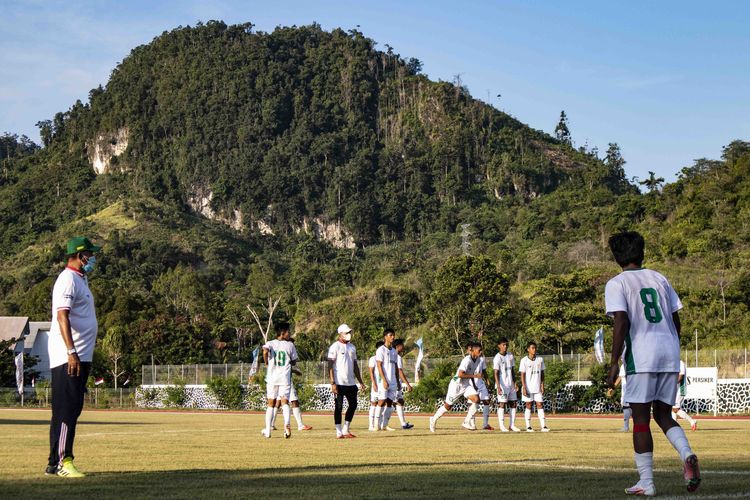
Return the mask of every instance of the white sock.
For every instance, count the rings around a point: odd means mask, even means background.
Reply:
[[[371,403],[369,411],[369,426],[370,428],[374,428],[376,427],[374,418],[376,406]]]
[[[468,422],[473,422],[474,420],[475,415],[478,410],[478,404],[476,403],[471,403],[470,407],[469,405],[467,416],[465,420]]]
[[[515,426],[516,412],[518,410],[514,407],[513,406],[510,410],[510,425],[511,427]]]
[[[391,416],[393,412],[393,406],[386,406],[385,410],[383,413],[383,428],[387,427]]]
[[[531,415],[531,410],[528,408],[527,407],[524,414],[527,428],[531,427],[531,421],[530,423]]]
[[[273,416],[275,408],[269,407],[267,407],[266,413],[265,417],[266,431],[270,433],[272,425]]]
[[[643,487],[653,484],[653,452],[649,452],[645,453],[634,453],[635,462],[640,478],[639,482]]]
[[[396,407],[396,411],[402,426],[402,427],[407,424],[405,417],[404,407],[401,405],[397,405]]]
[[[543,408],[539,407],[537,410],[538,417],[540,421],[540,424],[542,428],[546,426],[545,419],[545,414]]]
[[[278,411],[278,409],[275,405],[272,409],[272,416],[271,423],[271,427],[275,426],[275,422]]]
[[[488,404],[484,404],[483,407],[483,426],[485,427],[489,426],[489,412],[490,414],[489,408],[490,408]]]
[[[678,416],[688,421],[692,424],[695,421],[682,409],[680,409],[677,413]]]
[[[629,423],[632,416],[632,409],[629,407],[627,407],[623,409],[624,426],[625,429],[629,429]]]
[[[504,426],[504,415],[505,411],[504,407],[498,407],[498,418],[499,426],[502,427]]]
[[[346,421],[344,421],[344,423],[342,427],[342,434],[348,434],[349,432],[349,430],[350,422]]]
[[[377,429],[381,428],[380,422],[383,411],[383,407],[379,406],[376,406],[375,410],[374,415],[375,428]]]
[[[289,425],[290,425],[290,407],[288,404],[284,404],[283,406],[282,404],[282,412],[284,420],[284,423],[285,427]]]
[[[298,429],[304,427],[304,425],[301,414],[301,409],[298,407],[293,407],[292,410],[293,415],[298,425]]]
[[[337,435],[343,434],[342,433],[342,425],[340,424],[335,424],[336,432],[337,430]]]
[[[672,426],[666,433],[666,437],[679,454],[683,462],[690,456],[694,454],[690,446],[686,436],[683,430],[680,426]]]
[[[448,411],[445,407],[444,405],[441,405],[433,416],[434,420],[436,420],[440,418]]]

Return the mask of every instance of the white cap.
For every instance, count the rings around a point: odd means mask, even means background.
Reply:
[[[345,334],[350,332],[353,330],[346,324],[341,324],[338,328],[337,330],[338,334]]]

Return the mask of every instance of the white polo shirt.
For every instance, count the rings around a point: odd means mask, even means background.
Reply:
[[[68,359],[67,348],[63,340],[57,316],[58,310],[68,310],[72,338],[80,360],[87,363],[92,361],[98,330],[97,321],[93,296],[89,288],[86,276],[81,272],[67,266],[59,275],[53,288],[52,299],[52,318],[48,344],[48,350],[51,369],[67,363]]]
[[[329,347],[328,354],[328,360],[333,362],[334,380],[336,385],[347,386],[351,386],[356,385],[356,380],[354,372],[354,364],[357,360],[356,349],[353,344],[337,341]]]

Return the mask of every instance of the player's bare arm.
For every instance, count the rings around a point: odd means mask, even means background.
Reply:
[[[613,342],[609,373],[607,379],[607,385],[613,388],[615,381],[619,375],[619,367],[618,363],[623,351],[625,337],[630,329],[630,322],[626,311],[615,311],[614,316]]]
[[[355,359],[353,362],[353,367],[355,376],[357,379],[359,383],[361,391],[365,389],[365,385],[363,381],[357,360]]]
[[[674,325],[677,333],[678,339],[681,337],[681,323],[678,312],[674,312],[672,315]]]
[[[370,367],[369,370],[370,376],[372,383],[373,389],[376,393],[378,390],[377,379],[374,371],[375,367]]]
[[[72,336],[69,318],[69,309],[59,309],[57,312],[57,320],[59,324],[62,337],[66,347],[69,351],[75,348]],[[68,353],[67,368],[67,373],[71,376],[80,376],[80,360],[77,352]]]
[[[520,372],[522,384],[522,395],[528,397],[528,393],[526,385],[526,380],[525,373],[526,372],[522,371]]]
[[[499,370],[494,370],[494,375],[495,381],[496,391],[498,395],[502,395],[503,394],[502,387],[499,380]]]
[[[328,359],[329,365],[329,373],[330,383],[333,394],[337,394],[339,392],[335,383],[334,372],[334,364],[335,360]]]
[[[406,386],[406,391],[408,392],[412,390],[412,387],[407,378],[403,370],[404,369],[398,368],[400,380],[404,382]],[[400,385],[403,387],[403,384]]]
[[[544,386],[545,374],[545,370],[542,370],[541,372],[540,385],[540,393],[543,394],[544,394]]]
[[[389,389],[389,384],[384,372],[383,367],[383,362],[381,361],[376,361],[376,365],[381,377],[382,383],[384,388],[387,390]]]

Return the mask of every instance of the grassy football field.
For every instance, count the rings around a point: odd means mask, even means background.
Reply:
[[[154,412],[85,411],[79,422],[76,440],[76,465],[89,476],[81,480],[43,476],[48,450],[48,410],[0,410],[0,430],[4,441],[0,449],[0,496],[7,499],[52,497],[59,498],[145,497],[178,498],[266,497],[284,495],[296,497],[497,497],[507,495],[542,498],[623,498],[622,490],[636,482],[630,434],[618,433],[622,420],[609,418],[547,418],[551,433],[468,432],[460,428],[460,418],[447,416],[439,420],[437,434],[429,433],[427,417],[410,417],[416,427],[409,431],[371,433],[366,430],[367,415],[356,415],[352,429],[357,439],[335,440],[331,416],[305,416],[306,423],[315,427],[311,432],[296,432],[287,441],[279,430],[268,440],[259,435],[264,416],[253,414]],[[703,484],[690,498],[738,498],[750,494],[750,420],[701,419],[698,431],[687,434],[702,463]],[[678,456],[663,436],[655,433],[655,479],[659,497],[687,497]],[[498,423],[493,413],[491,423]]]

